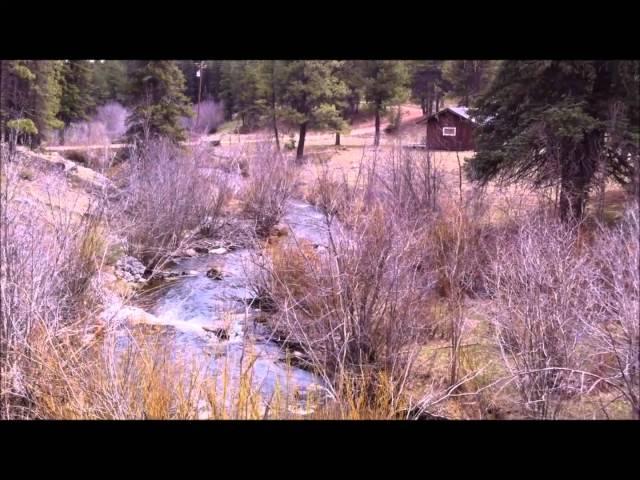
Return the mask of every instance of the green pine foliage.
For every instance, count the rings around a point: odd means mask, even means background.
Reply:
[[[500,62],[488,60],[455,60],[444,62],[442,73],[448,87],[450,94],[460,99],[459,104],[466,106],[471,106],[476,99],[485,91],[490,84],[496,72]]]
[[[640,82],[639,61],[504,61],[492,85],[478,100],[475,115],[480,125],[477,136],[477,154],[465,165],[470,178],[483,182],[496,179],[508,182],[527,180],[538,186],[559,186],[561,190],[560,213],[563,219],[582,216],[586,200],[598,169],[604,169],[605,173],[621,183],[629,183],[635,177],[637,168],[639,115],[638,88]]]
[[[193,115],[188,99],[184,94],[185,86],[185,79],[175,61],[146,61],[133,77],[131,92],[136,106],[128,121],[128,137],[133,138],[141,138],[147,140],[153,137],[159,136],[168,138],[176,142],[186,140],[186,133],[180,123],[180,117],[189,117]]]
[[[126,63],[120,60],[99,60],[93,64],[93,96],[96,104],[101,105],[114,101],[126,106],[129,101],[129,80]]]
[[[380,133],[380,117],[390,107],[401,103],[408,99],[410,92],[409,88],[410,80],[409,70],[406,62],[402,61],[384,60],[371,60],[363,62],[364,75],[364,89],[366,98],[373,106],[376,118],[374,145],[379,145]]]
[[[286,66],[286,80],[283,84],[287,86],[282,96],[282,101],[284,105],[283,114],[289,121],[299,126],[299,138],[296,159],[301,160],[304,154],[304,146],[306,133],[308,128],[330,129],[335,131],[339,131],[345,128],[346,124],[338,107],[348,94],[347,84],[339,78],[338,71],[344,65],[342,61],[310,60],[303,61],[291,61]]]
[[[96,105],[94,97],[94,74],[92,64],[86,60],[70,60],[64,62],[62,69],[61,82],[61,99],[59,117],[65,124],[89,119],[89,115]]]

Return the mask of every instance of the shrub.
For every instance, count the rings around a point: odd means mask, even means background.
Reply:
[[[91,122],[85,122],[71,123],[64,131],[64,141],[65,145],[79,146],[98,145],[107,145],[111,142],[104,124],[99,121],[93,121]]]
[[[53,208],[43,212],[36,209],[25,210],[17,200],[14,174],[6,170],[6,188],[2,190],[2,240],[0,244],[0,418],[28,418],[33,416],[33,409],[38,399],[29,380],[32,369],[36,367],[31,338],[40,330],[53,337],[76,321],[87,306],[86,301],[90,282],[101,261],[103,245],[99,240],[100,215],[88,215],[79,220],[69,213]],[[54,196],[56,191],[49,191],[49,195]]]
[[[404,383],[411,370],[421,332],[429,323],[428,295],[428,274],[416,271],[415,262],[404,245],[411,240],[402,234],[393,221],[380,207],[374,207],[368,214],[358,217],[352,230],[333,235],[328,253],[316,254],[303,244],[288,246],[280,253],[272,252],[270,260],[263,265],[257,280],[260,289],[267,293],[278,309],[274,322],[278,329],[284,330],[289,340],[301,346],[306,352],[312,365],[332,384],[338,399],[347,387],[345,379],[350,378],[356,382],[348,382],[349,388],[367,388],[361,394],[374,403],[380,400],[376,395],[381,377],[387,378],[390,384],[390,397],[397,403],[404,388]]]
[[[33,170],[28,168],[25,168],[21,169],[19,174],[20,178],[24,180],[31,181],[34,179],[35,175]]]
[[[130,254],[142,259],[145,264],[152,267],[172,253],[198,232],[201,225],[206,223],[211,235],[215,234],[222,218],[224,207],[231,194],[226,174],[217,169],[202,170],[199,165],[202,152],[196,152],[183,150],[167,141],[159,141],[143,149],[135,150],[122,174],[123,179],[126,183],[124,200],[126,209],[129,213],[130,227],[126,231],[131,249]]]
[[[281,219],[285,211],[286,204],[292,193],[295,185],[294,180],[294,170],[283,157],[279,156],[276,151],[269,147],[262,147],[258,151],[249,167],[249,177],[242,193],[243,210],[246,216],[254,223],[256,233],[262,237],[267,237],[273,228]]]
[[[98,107],[95,116],[95,120],[103,124],[110,142],[114,142],[122,138],[126,132],[126,121],[130,114],[128,110],[117,102],[110,102],[106,104]]]
[[[198,111],[198,105],[193,106],[193,117],[183,117],[181,120],[182,124],[185,129],[197,134],[202,134],[206,135],[215,132],[224,121],[224,109],[222,103],[216,102],[212,100],[201,101],[199,105],[199,114],[198,119],[196,114]]]

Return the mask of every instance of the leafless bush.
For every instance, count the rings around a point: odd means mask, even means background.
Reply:
[[[420,334],[429,321],[428,296],[428,274],[417,269],[410,245],[412,241],[381,208],[373,208],[368,214],[360,216],[349,231],[332,234],[328,251],[320,253],[301,244],[291,245],[281,252],[275,251],[269,263],[262,265],[260,287],[277,308],[276,329],[284,330],[289,340],[306,351],[310,363],[332,384],[337,398],[348,390],[365,388],[364,396],[375,402],[381,377],[388,383],[389,401],[397,406],[416,355]]]
[[[103,145],[107,145],[111,143],[104,124],[99,121],[93,121],[91,122],[84,122],[72,123],[64,130],[64,141],[65,145],[74,146]]]
[[[80,122],[71,124],[63,131],[64,142],[65,146],[92,147],[89,149],[81,148],[64,153],[68,159],[84,164],[99,171],[102,171],[109,166],[115,157],[115,153],[110,148],[111,142],[111,138],[103,122],[94,120],[90,122]]]
[[[389,154],[379,160],[379,164],[376,169],[376,175],[379,193],[396,213],[407,218],[423,218],[436,210],[438,206],[437,198],[440,187],[439,174],[433,162],[432,153],[428,151],[402,149],[399,145],[391,150]]]
[[[597,301],[589,291],[587,281],[591,274],[587,256],[579,254],[576,227],[565,226],[553,218],[536,218],[521,226],[515,238],[499,244],[490,280],[494,296],[493,322],[502,356],[516,386],[526,416],[542,419],[558,418],[569,397],[568,392],[575,378],[574,372],[582,368],[581,340],[584,336],[583,321],[599,308]]]
[[[211,100],[207,100],[193,106],[193,117],[189,118],[185,117],[181,120],[184,128],[197,134],[208,134],[215,130],[218,126],[224,122],[224,108],[222,104]]]
[[[594,273],[589,284],[589,291],[596,306],[593,314],[581,316],[581,322],[585,329],[587,343],[594,368],[593,372],[599,376],[603,385],[613,387],[616,392],[616,399],[621,398],[628,404],[635,419],[640,419],[640,256],[639,252],[640,226],[637,202],[632,202],[619,225],[611,229],[603,228],[597,237],[591,249],[586,254],[594,265]]]
[[[111,102],[98,107],[94,120],[103,124],[110,142],[114,142],[123,137],[126,132],[126,121],[130,113],[125,107],[116,102]]]
[[[358,215],[365,207],[361,193],[361,180],[360,175],[352,185],[344,177],[339,178],[331,173],[328,167],[324,167],[305,196],[306,200],[320,209],[325,215],[329,224],[332,224],[335,217],[345,225],[349,225],[350,219]],[[363,164],[361,164],[360,169],[362,171]]]
[[[160,141],[133,152],[123,175],[126,181],[125,196],[126,209],[129,214],[130,227],[127,232],[132,255],[141,258],[146,265],[152,267],[195,235],[201,232],[199,227],[206,225],[207,234],[214,235],[222,218],[224,206],[229,198],[230,192],[227,176],[217,169],[209,169],[205,171],[201,168],[198,155],[175,146],[166,141]]]
[[[244,214],[254,222],[256,233],[260,236],[265,237],[269,235],[272,229],[281,219],[285,211],[286,202],[292,194],[295,183],[295,174],[294,167],[276,151],[271,146],[264,146],[257,151],[249,165],[249,177],[242,195]]]
[[[427,228],[427,239],[424,245],[423,262],[429,264],[436,273],[436,290],[447,306],[446,328],[450,342],[450,367],[449,382],[451,386],[457,384],[460,350],[465,332],[466,315],[465,308],[465,301],[468,295],[473,295],[479,290],[478,277],[485,273],[490,262],[486,250],[488,244],[484,240],[487,228],[483,221],[481,212],[459,202],[452,202],[449,206],[439,213],[437,217]]]
[[[29,381],[34,362],[31,339],[37,329],[45,331],[52,337],[72,323],[91,306],[92,296],[86,295],[94,275],[103,260],[105,249],[104,233],[101,228],[99,211],[88,212],[82,219],[76,218],[73,213],[54,209],[40,211],[22,204],[16,185],[16,172],[3,166],[4,183],[2,193],[0,260],[0,314],[1,318],[0,345],[0,418],[27,418],[31,416],[33,404],[36,400]]]

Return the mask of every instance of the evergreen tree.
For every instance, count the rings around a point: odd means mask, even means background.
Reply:
[[[286,71],[285,66],[285,62],[278,60],[271,60],[269,61],[264,61],[262,65],[264,82],[261,83],[262,87],[261,93],[262,98],[258,101],[264,105],[263,109],[268,117],[274,133],[277,149],[280,150],[280,141],[278,125],[278,119],[282,112],[282,93],[285,89]]]
[[[204,73],[202,98],[210,98],[216,101],[221,101],[221,78],[223,61],[206,61]]]
[[[465,106],[470,106],[473,102],[489,85],[494,76],[499,64],[497,61],[483,60],[455,60],[445,62],[443,68],[443,74],[450,87],[450,93],[460,98],[460,103]]]
[[[380,139],[380,117],[390,106],[400,104],[408,98],[409,94],[408,86],[410,81],[409,72],[405,61],[378,60],[364,61],[364,64],[365,94],[368,101],[373,104],[375,115],[375,130],[374,145],[378,147]]]
[[[223,64],[221,72],[221,96],[225,104],[225,110],[226,118],[230,120],[234,114],[238,114],[241,120],[241,131],[249,131],[259,125],[262,118],[266,113],[265,109],[267,100],[265,96],[268,88],[264,61],[244,60],[246,61],[228,61]]]
[[[7,122],[18,119],[24,118],[28,116],[29,100],[35,79],[35,73],[27,66],[27,61],[21,60],[0,60],[0,125],[2,141],[7,137]]]
[[[129,78],[126,63],[119,60],[100,60],[93,65],[93,93],[94,99],[97,104],[104,104],[110,101],[116,101],[126,106],[129,100]]]
[[[36,145],[45,140],[53,131],[63,128],[64,124],[57,117],[60,110],[60,103],[62,91],[61,84],[61,77],[63,65],[63,61],[55,60],[28,60],[15,65],[14,71],[20,78],[17,84],[22,91],[16,97],[20,103],[15,105],[22,118],[32,120],[38,132],[34,137]]]
[[[199,77],[197,75],[200,61],[194,60],[181,60],[176,62],[177,65],[180,69],[185,79],[185,95],[190,99],[193,104],[196,104],[198,100],[198,92],[200,81]]]
[[[484,182],[496,178],[506,181],[531,180],[536,186],[560,186],[560,215],[563,220],[582,217],[589,190],[594,182],[594,173],[601,168],[620,183],[628,183],[637,175],[639,114],[640,61],[504,61],[492,85],[478,100],[475,115],[480,125],[477,137],[477,154],[466,164],[470,178]]]
[[[181,141],[186,139],[184,130],[180,124],[180,117],[189,117],[193,115],[188,99],[184,94],[185,86],[184,76],[174,61],[146,61],[139,70],[134,73],[131,90],[136,106],[131,116],[128,120],[129,128],[128,133],[130,137],[142,134],[146,140],[152,135],[156,135],[166,137],[174,141]]]
[[[282,96],[285,107],[285,114],[289,120],[299,126],[299,135],[296,158],[299,162],[303,158],[305,141],[307,129],[311,127],[328,128],[337,131],[345,128],[345,123],[338,108],[339,103],[347,96],[347,87],[337,74],[343,63],[339,61],[306,61],[290,61],[286,66],[285,82],[286,88]]]
[[[68,60],[63,63],[61,75],[61,96],[59,118],[66,124],[82,120],[88,120],[90,112],[96,105],[93,95],[94,91],[93,80],[93,71],[92,64],[85,60]]]
[[[347,88],[347,93],[344,101],[338,102],[336,104],[341,116],[345,121],[344,126],[346,127],[353,123],[354,117],[358,113],[361,100],[364,96],[364,88],[365,84],[363,62],[356,60],[342,61],[342,66],[338,70],[337,74],[340,80],[344,82]],[[335,144],[339,146],[341,140],[340,136],[344,129],[340,130],[336,130],[336,139]]]
[[[446,82],[443,77],[443,61],[425,60],[411,62],[411,93],[413,100],[420,103],[423,115],[430,115],[439,109],[441,100],[446,90]]]
[[[220,87],[222,65],[227,62],[225,61],[182,60],[177,63],[185,78],[185,95],[195,104],[198,100],[198,91],[201,86],[200,98],[202,101],[209,99],[220,100],[221,86]],[[200,69],[201,63],[205,68]],[[200,77],[196,74],[200,70]]]

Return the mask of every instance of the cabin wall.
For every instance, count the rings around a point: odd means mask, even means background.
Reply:
[[[475,147],[473,139],[473,133],[474,127],[472,123],[450,112],[444,112],[436,118],[430,119],[427,123],[427,144],[429,149],[434,150],[459,151],[474,150]],[[442,135],[442,131],[443,127],[456,127],[456,136],[452,137]]]

